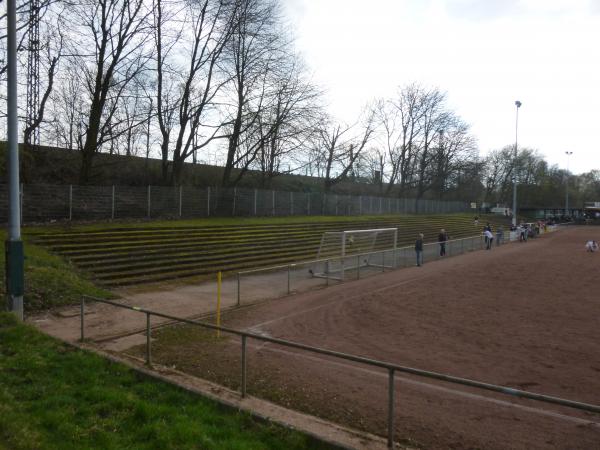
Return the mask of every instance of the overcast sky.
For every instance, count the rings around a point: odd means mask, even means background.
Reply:
[[[297,48],[303,54],[315,81],[326,89],[329,111],[341,121],[354,122],[364,105],[374,97],[394,97],[398,87],[415,81],[447,92],[450,107],[471,125],[482,154],[515,142],[515,100],[520,100],[518,135],[519,144],[539,150],[550,163],[565,169],[567,162],[565,151],[572,151],[569,167],[572,172],[579,173],[600,168],[600,0],[284,0],[287,16],[297,36]]]

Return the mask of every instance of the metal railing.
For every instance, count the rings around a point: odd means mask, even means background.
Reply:
[[[415,368],[400,365],[341,352],[334,351],[282,339],[274,338],[249,332],[178,317],[149,310],[144,308],[126,305],[104,299],[87,296],[82,296],[80,306],[80,313],[81,329],[80,340],[85,341],[85,312],[86,300],[106,304],[125,309],[139,312],[146,315],[146,355],[145,360],[147,365],[152,365],[151,337],[151,316],[162,318],[177,323],[183,323],[238,336],[241,338],[241,375],[240,393],[243,399],[247,394],[247,339],[251,339],[281,345],[285,347],[297,349],[320,355],[324,355],[373,367],[384,369],[388,372],[387,438],[388,447],[393,449],[394,437],[395,376],[396,372],[409,374],[498,393],[562,406],[578,410],[600,414],[600,405],[594,405],[497,385]]]
[[[399,248],[362,253],[340,257],[325,258],[241,271],[236,274],[237,293],[236,304],[238,306],[260,299],[275,298],[293,293],[302,292],[336,283],[360,279],[383,272],[416,265],[416,255],[414,246],[404,246]],[[469,237],[445,241],[445,258],[450,257],[485,248],[485,242],[482,234]],[[423,263],[441,258],[439,242],[424,244],[422,256]],[[509,242],[508,237],[501,242],[502,246]],[[245,284],[251,285],[248,289],[243,288]]]

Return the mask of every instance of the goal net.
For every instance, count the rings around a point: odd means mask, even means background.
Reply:
[[[385,252],[395,250],[397,246],[397,228],[381,228],[379,229],[353,230],[343,231],[325,232],[322,236],[317,255],[318,264],[314,266],[311,272],[313,276],[331,278],[343,280],[346,271],[359,269],[361,267],[369,267],[392,268],[392,264],[386,265]]]

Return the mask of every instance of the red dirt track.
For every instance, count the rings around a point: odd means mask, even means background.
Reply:
[[[600,401],[600,254],[585,253],[585,240],[599,238],[600,228],[575,227],[537,239],[428,263],[422,267],[396,271],[247,308],[227,316],[225,326],[249,329],[276,337],[389,362],[598,405]],[[541,449],[600,449],[600,416],[407,375],[399,374],[396,383],[396,440],[424,448]],[[387,374],[381,370],[251,341],[249,360],[249,388],[252,393],[252,383],[267,377],[269,384],[294,393],[289,403],[307,411],[385,435]]]

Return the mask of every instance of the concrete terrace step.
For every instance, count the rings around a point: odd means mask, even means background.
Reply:
[[[475,227],[472,222],[472,215],[456,214],[431,216],[398,216],[361,219],[311,222],[309,218],[303,223],[272,223],[258,224],[191,226],[131,227],[110,228],[90,231],[81,230],[40,233],[31,233],[35,242],[47,247],[52,251],[67,257],[77,266],[87,271],[100,283],[108,287],[114,287],[166,281],[189,277],[207,277],[218,271],[229,272],[314,259],[316,255],[323,232],[358,229],[395,227],[399,229],[398,246],[412,245],[417,234],[421,232],[426,233],[426,242],[435,241],[440,228],[446,228],[452,238],[471,236],[478,233],[483,226]],[[495,224],[507,225],[505,218],[484,218],[481,223],[489,220]]]

